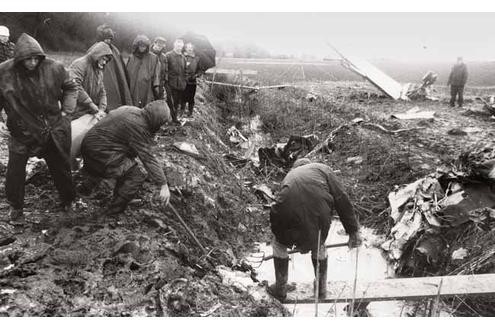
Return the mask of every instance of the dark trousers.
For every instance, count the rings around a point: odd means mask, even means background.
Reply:
[[[454,107],[455,105],[456,98],[457,96],[458,106],[461,107],[462,107],[463,103],[463,95],[464,87],[463,85],[459,86],[457,86],[451,85],[451,93],[450,106]]]
[[[15,209],[22,209],[24,205],[26,166],[28,160],[30,156],[27,151],[12,151],[12,148],[20,148],[18,147],[12,147],[12,142],[9,146],[9,157],[7,169],[5,188],[8,203]],[[42,157],[45,161],[47,165],[54,182],[55,186],[58,191],[62,203],[65,204],[72,202],[75,198],[75,191],[72,178],[70,164],[64,158],[51,139],[43,151]]]
[[[188,105],[188,110],[190,114],[192,114],[194,107],[195,101],[194,101],[196,90],[197,85],[195,84],[187,84],[186,88],[184,91],[183,97],[181,105],[181,110],[183,111],[185,110],[186,102]]]
[[[95,167],[88,166],[91,162],[89,159],[85,165],[84,170],[86,174],[90,175],[88,183],[94,186],[100,182],[102,178],[111,178],[116,180],[114,191],[114,197],[119,196],[129,202],[135,195],[147,177],[140,169],[136,161],[127,157],[120,165],[106,168],[103,172]],[[85,157],[83,152],[83,154],[83,160]]]
[[[177,118],[178,112],[180,108],[183,96],[184,91],[173,88],[169,86],[166,87],[167,97],[167,104],[170,108],[171,114],[173,121],[177,121]]]

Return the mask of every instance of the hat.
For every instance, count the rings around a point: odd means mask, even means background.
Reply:
[[[97,38],[99,41],[103,41],[106,39],[111,39],[113,40],[115,36],[115,34],[111,28],[108,25],[104,24],[97,27]]]
[[[0,26],[0,36],[5,36],[9,37],[10,35],[9,29],[5,26]]]
[[[166,39],[163,37],[156,37],[153,42],[156,43],[166,43]]]

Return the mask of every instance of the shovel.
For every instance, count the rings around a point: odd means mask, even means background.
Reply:
[[[253,264],[255,264],[251,266],[254,268],[259,268],[264,261],[266,261],[270,260],[274,258],[274,255],[265,256],[265,252],[262,252],[261,256],[251,255],[250,257],[254,258],[254,260],[245,260]],[[348,246],[348,242],[344,242],[342,243],[338,243],[334,244],[326,245],[325,246],[326,249],[333,248],[344,247]],[[298,253],[301,251],[297,249],[295,249],[287,252],[287,254],[291,254]]]

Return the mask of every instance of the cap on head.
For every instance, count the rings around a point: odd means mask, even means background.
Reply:
[[[307,158],[299,158],[301,159],[297,159],[293,164],[292,168],[297,168],[297,167],[313,163]]]
[[[0,26],[0,36],[3,36],[10,37],[10,33],[9,29],[5,26]]]

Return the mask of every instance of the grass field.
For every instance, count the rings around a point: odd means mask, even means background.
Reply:
[[[228,58],[219,58],[217,61],[217,68],[240,69],[248,69],[258,71],[258,79],[261,84],[282,83],[290,83],[300,81],[362,81],[361,77],[342,67],[338,61],[332,61],[306,62],[290,60],[281,60],[263,59],[259,60]],[[390,60],[372,62],[379,68],[396,80],[403,83],[412,82],[419,82],[425,73],[430,70],[437,72],[439,74],[439,78],[436,84],[441,86],[446,84],[452,63],[408,63]],[[495,62],[467,62],[469,73],[468,85],[479,87],[495,86]]]

